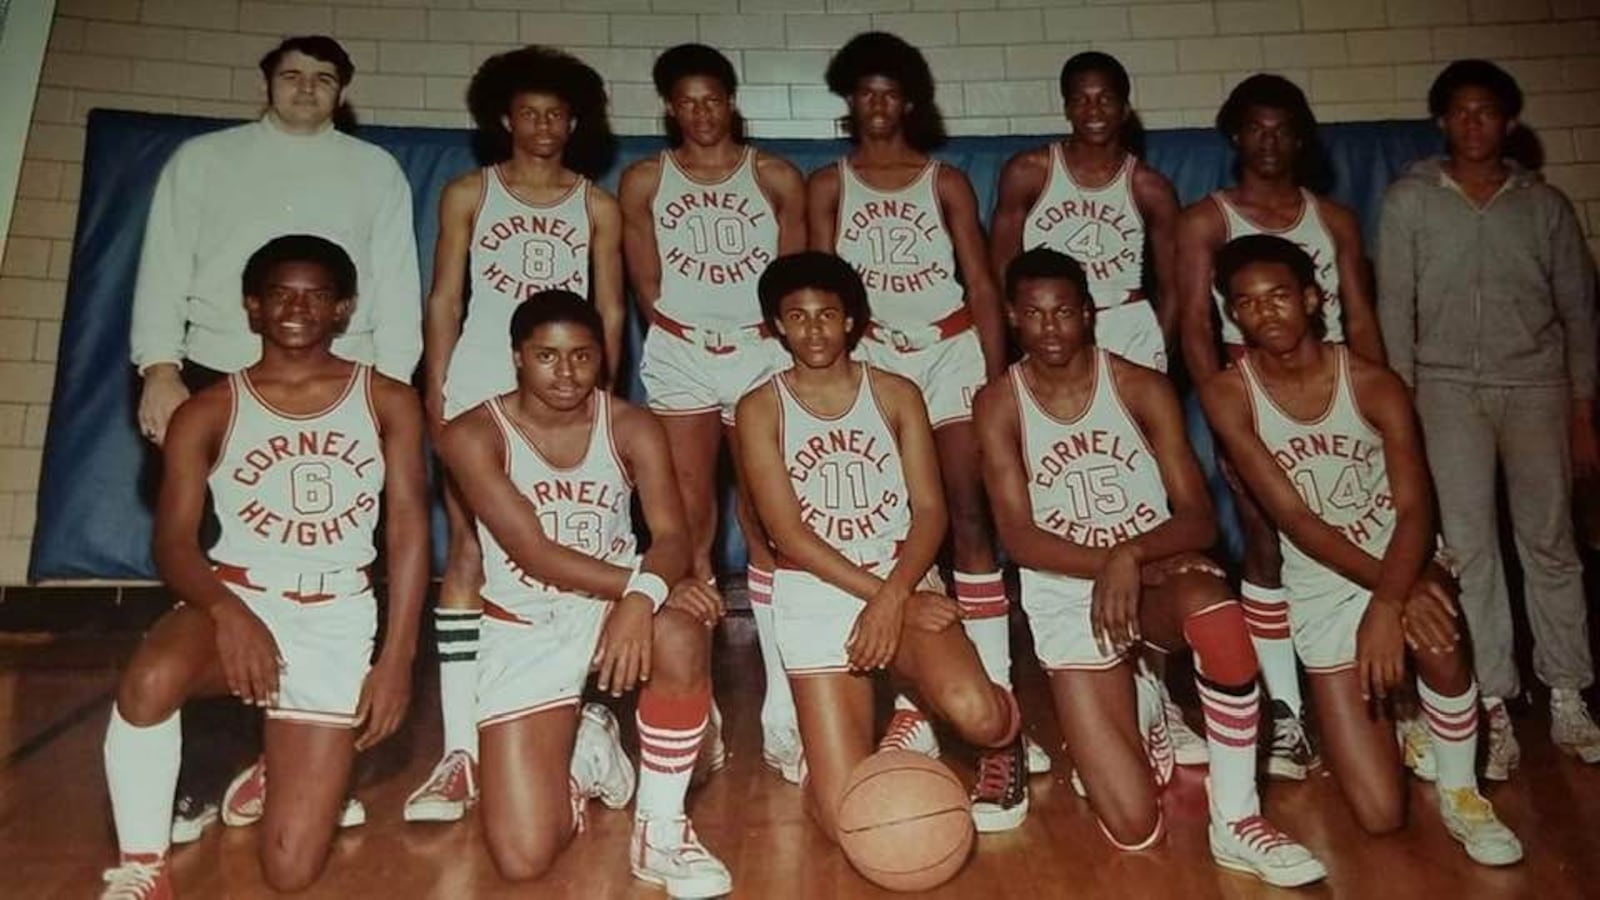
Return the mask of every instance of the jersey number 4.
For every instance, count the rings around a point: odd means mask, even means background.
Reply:
[[[1101,242],[1100,223],[1094,222],[1089,222],[1080,227],[1067,241],[1065,245],[1070,254],[1075,258],[1084,259],[1098,259],[1105,253],[1105,247]]]

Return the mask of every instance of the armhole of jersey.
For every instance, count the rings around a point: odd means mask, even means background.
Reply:
[[[1140,207],[1134,186],[1135,177],[1142,164],[1140,160],[1129,152],[1125,159],[1124,169],[1120,176],[1123,181],[1123,187],[1126,198],[1126,207],[1131,214],[1139,222],[1140,233],[1145,236],[1148,244],[1147,222],[1143,212]]]
[[[1207,199],[1211,200],[1224,220],[1224,234],[1223,243],[1225,244],[1236,237],[1233,233],[1233,221],[1229,210],[1229,206],[1220,189],[1208,195]]]
[[[1118,385],[1113,360],[1108,352],[1097,348],[1097,353],[1101,354],[1098,361],[1104,370],[1108,389],[1111,397],[1142,447],[1153,463],[1157,460],[1138,418],[1131,411],[1125,401]],[[1156,465],[1159,473],[1159,464]]]
[[[1246,407],[1249,414],[1252,432],[1261,440],[1261,422],[1257,411],[1256,388],[1253,382],[1253,374],[1249,369],[1247,353],[1242,355],[1235,361],[1245,393]]]
[[[601,408],[596,410],[596,425],[599,426],[603,417],[607,449],[624,480],[631,489],[635,484],[635,480],[625,461],[618,445],[615,427],[615,408],[613,399],[609,394],[602,391],[597,394]]]
[[[226,453],[237,420],[239,408],[239,386],[236,382],[241,376],[237,373],[229,373],[227,380],[229,391],[229,411],[228,420],[220,442],[217,447],[216,457],[208,471],[208,477],[217,471]]]
[[[366,411],[370,418],[375,433],[381,441],[384,436],[382,422],[378,414],[375,394],[375,383],[374,369],[370,366],[359,364],[360,375],[364,380],[362,392]]]
[[[1047,172],[1046,179],[1038,195],[1029,207],[1023,220],[1023,230],[1026,231],[1028,221],[1032,219],[1049,197],[1057,176],[1057,159],[1059,150],[1057,142],[1051,142],[1047,147]],[[1022,240],[1022,253],[1028,249],[1025,235]]]
[[[777,425],[778,447],[780,457],[784,454],[786,418],[785,404],[782,395],[782,387],[780,381],[782,372],[773,374],[769,380],[772,390],[775,396]]]
[[[846,182],[849,175],[848,157],[842,157],[837,164],[837,176],[838,182],[834,218],[833,236],[830,245],[830,249],[834,254],[838,252],[840,238],[842,231],[842,222],[846,196]]]
[[[931,175],[924,175],[931,180],[933,206],[939,219],[941,229],[950,245],[952,259],[956,258],[953,238],[945,212],[940,191],[939,181],[942,164],[936,159],[932,159],[929,164]],[[965,295],[961,305],[965,305]],[[959,260],[956,269],[959,271]]]
[[[1383,433],[1362,409],[1355,387],[1351,363],[1352,354],[1348,347],[1343,345],[1334,345],[1339,354],[1342,384],[1340,388],[1343,392],[1353,414],[1371,433],[1382,438]]]
[[[1008,367],[1007,374],[1017,418],[1017,438],[1020,444],[1019,451],[1027,481],[1031,485],[1034,475],[1033,467],[1028,452],[1028,441],[1027,416],[1023,404],[1029,400],[1022,395],[1029,389],[1023,381],[1019,363]],[[1030,495],[1029,505],[1031,514],[1032,500]]]
[[[768,212],[776,226],[778,217],[778,205],[762,183],[759,173],[759,152],[754,144],[745,144],[746,157],[740,164],[740,169],[748,168],[748,177],[757,194],[768,207]],[[729,180],[737,180],[738,172]]]
[[[874,367],[870,363],[861,362],[863,383],[862,389],[867,395],[882,422],[895,442],[897,452],[899,448],[899,435],[898,430],[893,423],[879,397],[876,385],[873,380]],[[856,402],[860,402],[859,395]]]
[[[664,148],[658,155],[658,167],[657,184],[651,189],[648,205],[652,221],[652,230],[653,232],[656,220],[656,203],[660,195],[670,161],[671,149]],[[621,190],[619,180],[619,195]]]
[[[500,439],[500,443],[502,455],[502,472],[509,478],[511,474],[512,450],[509,429],[510,423],[505,420],[503,412],[500,407],[500,400],[497,395],[484,402],[483,406],[488,410],[492,422]]]
[[[494,166],[486,166],[480,169],[481,181],[479,194],[472,220],[472,227],[475,232],[483,211],[487,204],[488,193],[490,188],[490,177],[496,177],[496,170]]]

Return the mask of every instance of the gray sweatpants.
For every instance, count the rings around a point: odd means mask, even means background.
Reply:
[[[1476,671],[1484,697],[1513,697],[1520,689],[1514,658],[1511,607],[1500,550],[1495,493],[1496,463],[1504,468],[1516,550],[1524,572],[1524,592],[1534,643],[1534,670],[1540,681],[1553,688],[1583,689],[1593,682],[1581,564],[1575,549],[1570,516],[1572,489],[1569,435],[1571,393],[1566,387],[1486,387],[1419,377],[1415,396],[1441,512],[1443,537],[1461,565],[1461,602],[1474,649]]]

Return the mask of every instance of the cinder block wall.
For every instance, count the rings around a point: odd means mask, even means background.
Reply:
[[[0,586],[24,581],[81,175],[85,116],[93,106],[243,118],[258,113],[263,94],[255,60],[286,33],[326,32],[345,42],[359,66],[353,98],[366,122],[401,125],[467,126],[462,100],[468,77],[482,58],[523,41],[567,47],[597,67],[611,86],[615,124],[623,133],[652,133],[659,114],[648,71],[658,49],[696,39],[724,48],[742,73],[740,104],[758,136],[828,136],[841,106],[820,83],[829,52],[861,29],[890,29],[925,48],[939,82],[939,102],[955,134],[1046,133],[1062,127],[1054,79],[1065,56],[1091,46],[1118,55],[1133,73],[1135,101],[1152,128],[1208,124],[1227,89],[1251,71],[1277,70],[1303,85],[1324,121],[1419,116],[1427,86],[1444,61],[1463,56],[1487,56],[1507,65],[1530,95],[1525,119],[1538,129],[1548,153],[1548,177],[1574,199],[1595,247],[1600,233],[1600,0],[1252,0],[1248,2],[1142,2],[1138,0],[306,0],[59,0],[0,278]]]

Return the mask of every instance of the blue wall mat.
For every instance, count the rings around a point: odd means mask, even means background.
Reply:
[[[222,120],[97,110],[89,118],[84,177],[30,566],[31,579],[149,579],[156,575],[150,553],[152,514],[140,492],[139,475],[151,451],[136,432],[137,377],[128,363],[128,337],[132,291],[147,211],[159,170],[180,143],[192,136],[236,123]],[[1322,133],[1338,177],[1335,196],[1358,210],[1370,241],[1383,189],[1408,162],[1437,151],[1437,130],[1428,122],[1330,124]],[[393,152],[411,183],[424,286],[429,283],[439,193],[450,178],[475,166],[468,132],[462,130],[373,127],[362,129],[361,136]],[[1182,201],[1188,203],[1229,181],[1230,150],[1212,130],[1191,129],[1150,133],[1147,160],[1173,179]],[[1039,136],[954,139],[939,156],[969,173],[984,211],[992,208],[1000,169],[1011,154],[1046,140]],[[761,144],[809,171],[836,159],[847,146],[838,140],[775,140]],[[745,550],[731,521],[731,497],[725,497],[720,565],[727,572],[742,568]],[[624,138],[617,166],[603,181],[612,190],[622,166],[662,148],[659,138]],[[443,550],[443,516],[435,510],[435,557]],[[1202,455],[1221,501],[1227,501],[1208,452]],[[629,365],[628,396],[643,398],[635,368]],[[1210,446],[1203,423],[1191,423],[1200,447]],[[639,347],[640,330],[636,321],[630,326],[629,348]]]

